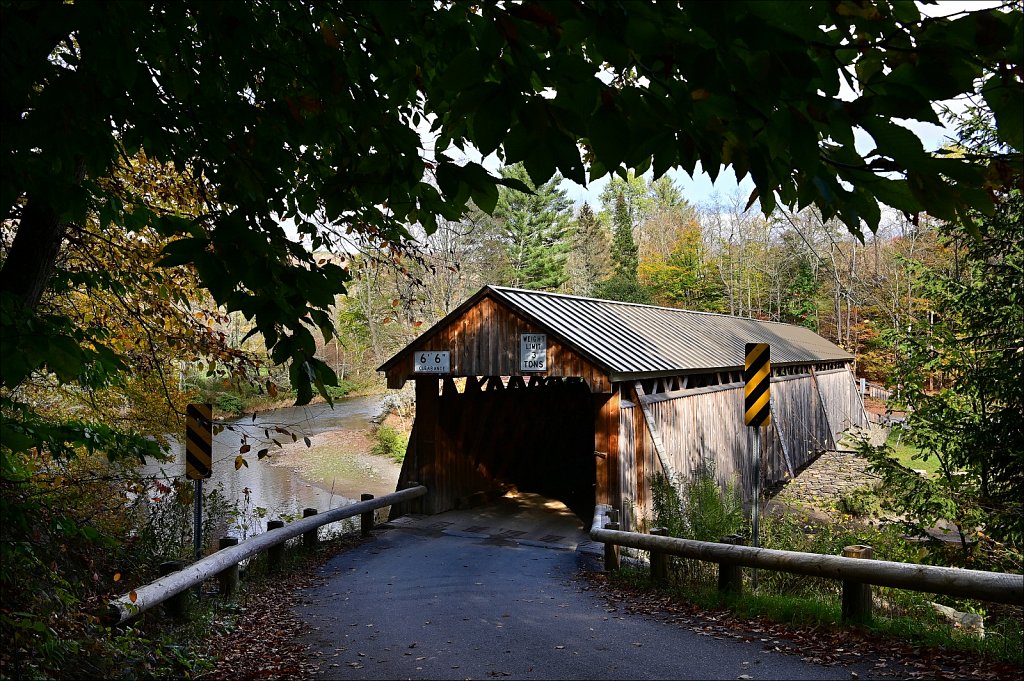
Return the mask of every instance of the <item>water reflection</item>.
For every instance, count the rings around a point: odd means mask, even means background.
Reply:
[[[343,495],[342,490],[357,489],[379,496],[395,491],[389,482],[368,474],[358,480],[347,480],[332,492],[302,478],[291,467],[270,465],[268,460],[258,461],[257,452],[262,448],[277,449],[274,439],[283,444],[311,436],[316,447],[315,435],[329,431],[348,429],[362,430],[370,426],[370,420],[381,413],[383,397],[369,396],[336,401],[333,409],[327,403],[271,410],[226,423],[227,427],[214,435],[212,476],[204,482],[204,491],[219,488],[229,503],[236,502],[241,506],[246,502],[246,489],[250,506],[266,508],[269,519],[285,515],[301,516],[303,508],[312,507],[321,512],[357,501]],[[161,479],[184,478],[184,448],[177,441],[173,447],[174,461],[146,466],[144,474]],[[235,471],[234,462],[243,441],[252,448],[244,456],[249,464]]]

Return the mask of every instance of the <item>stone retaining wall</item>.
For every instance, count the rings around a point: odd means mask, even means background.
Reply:
[[[865,486],[877,484],[878,477],[867,472],[868,461],[854,452],[841,450],[824,452],[793,479],[786,483],[773,498],[779,502],[810,506],[825,510],[834,510],[843,495]]]

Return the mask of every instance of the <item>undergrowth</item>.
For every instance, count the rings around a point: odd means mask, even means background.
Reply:
[[[866,628],[879,635],[929,646],[942,646],[1024,666],[1024,629],[1019,608],[891,588],[873,587],[873,620]],[[625,567],[617,577],[635,588],[666,590],[672,597],[704,607],[726,608],[744,617],[760,617],[789,624],[841,626],[841,581],[760,569],[754,589],[754,570],[745,568],[742,598],[717,592],[717,564],[678,557],[669,557],[669,585],[656,587],[650,582],[648,571]],[[899,528],[813,522],[808,516],[791,512],[763,513],[760,523],[759,547],[839,556],[845,546],[859,544],[871,546],[877,560],[1016,572],[1020,570],[1019,553],[983,537],[966,557],[958,550],[937,542],[910,541]],[[672,485],[661,474],[652,477],[652,503],[655,515],[648,525],[667,527],[671,536],[715,542],[727,534],[751,535],[736,488],[719,486],[712,470],[705,469]],[[985,617],[985,638],[978,638],[953,626],[934,609],[933,602]]]

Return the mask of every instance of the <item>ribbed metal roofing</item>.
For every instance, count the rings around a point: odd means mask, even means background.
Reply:
[[[704,369],[729,370],[743,367],[745,346],[748,342],[770,343],[771,363],[776,366],[816,362],[849,361],[852,355],[808,329],[793,325],[715,314],[511,288],[490,286],[495,298],[545,327],[608,371],[612,382],[645,376],[690,373]]]

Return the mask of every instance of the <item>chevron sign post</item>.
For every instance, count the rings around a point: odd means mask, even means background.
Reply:
[[[753,465],[754,475],[752,517],[752,546],[759,547],[759,502],[762,472],[761,440],[763,432],[771,423],[770,394],[771,369],[769,343],[746,343],[745,348],[744,381],[744,421],[746,426],[757,429],[754,433],[754,448]],[[755,589],[757,584],[757,570],[751,575]]]
[[[752,427],[769,426],[771,418],[770,405],[770,381],[771,377],[770,356],[770,346],[766,343],[747,343],[745,347],[744,391],[745,397],[745,425]]]
[[[200,560],[202,552],[202,480],[211,476],[212,468],[212,404],[188,404],[186,410],[186,425],[185,450],[186,476],[195,482],[194,505],[194,542],[195,560]]]

